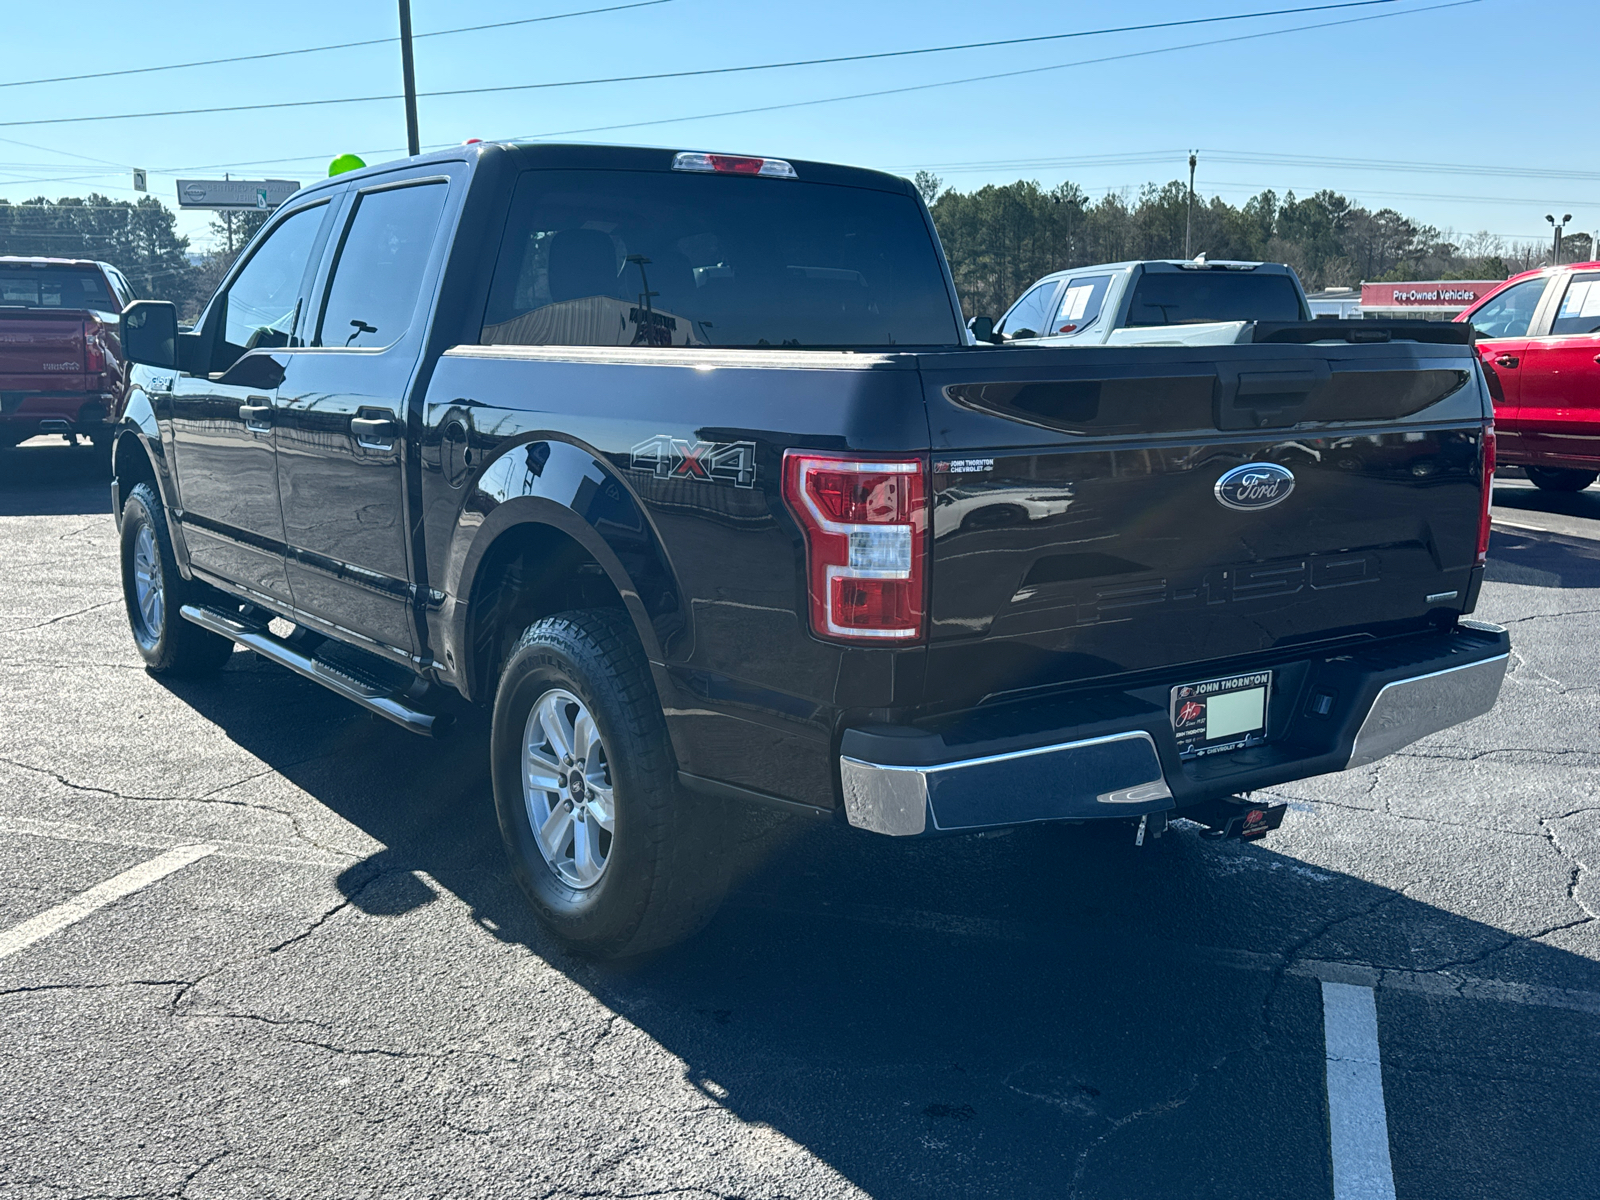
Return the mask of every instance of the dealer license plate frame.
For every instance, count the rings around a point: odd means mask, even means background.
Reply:
[[[1267,741],[1268,705],[1273,689],[1273,670],[1242,673],[1178,685],[1171,688],[1169,715],[1181,758],[1186,760],[1235,751],[1263,744]],[[1224,702],[1213,709],[1212,701],[1220,698]],[[1253,693],[1260,693],[1258,707]],[[1210,731],[1214,725],[1217,731],[1214,736]]]

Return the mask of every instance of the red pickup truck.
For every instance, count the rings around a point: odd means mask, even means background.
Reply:
[[[112,422],[121,414],[124,373],[118,332],[120,312],[135,297],[126,279],[111,265],[96,261],[0,256],[0,450],[45,432],[107,444]]]
[[[1522,466],[1533,483],[1544,490],[1572,492],[1584,490],[1600,477],[1600,262],[1587,262],[1540,269],[1515,275],[1455,319],[1472,324],[1493,399],[1499,464]]]

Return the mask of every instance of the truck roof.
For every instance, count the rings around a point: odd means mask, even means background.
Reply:
[[[76,258],[66,258],[39,256],[20,256],[0,255],[0,265],[37,265],[91,267],[98,268],[106,266],[101,261]]]
[[[727,154],[732,157],[764,157],[720,151],[707,151],[693,146],[659,147],[566,143],[538,143],[502,141],[475,143],[373,165],[312,184],[296,195],[306,195],[331,186],[340,186],[352,180],[388,174],[399,168],[449,162],[475,163],[502,155],[516,168],[630,170],[664,171],[672,169],[673,156],[683,152]],[[910,181],[887,172],[793,158],[781,158],[792,166],[800,181],[836,184],[900,193],[914,193]]]
[[[1056,271],[1041,277],[1032,286],[1045,281],[1088,272],[1112,272],[1129,270],[1136,267],[1169,266],[1175,268],[1196,270],[1200,269],[1259,270],[1269,274],[1287,274],[1292,272],[1286,264],[1243,260],[1209,259],[1202,261],[1187,259],[1153,259],[1149,260],[1128,260],[1112,263],[1089,264]]]

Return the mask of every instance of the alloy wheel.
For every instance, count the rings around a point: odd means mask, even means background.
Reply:
[[[609,863],[613,846],[615,810],[609,764],[599,731],[587,707],[569,691],[557,688],[546,691],[534,704],[525,725],[522,761],[523,793],[527,814],[537,845],[550,868],[567,885],[582,891],[599,883]]]
[[[158,548],[152,527],[147,522],[138,528],[135,538],[133,557],[134,596],[137,608],[136,632],[143,644],[152,645],[159,641],[164,627],[165,609],[165,588]]]

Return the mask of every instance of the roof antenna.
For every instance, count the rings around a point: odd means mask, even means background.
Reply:
[[[1193,262],[1199,264],[1203,264],[1207,262],[1206,253],[1203,251],[1194,257]]]

